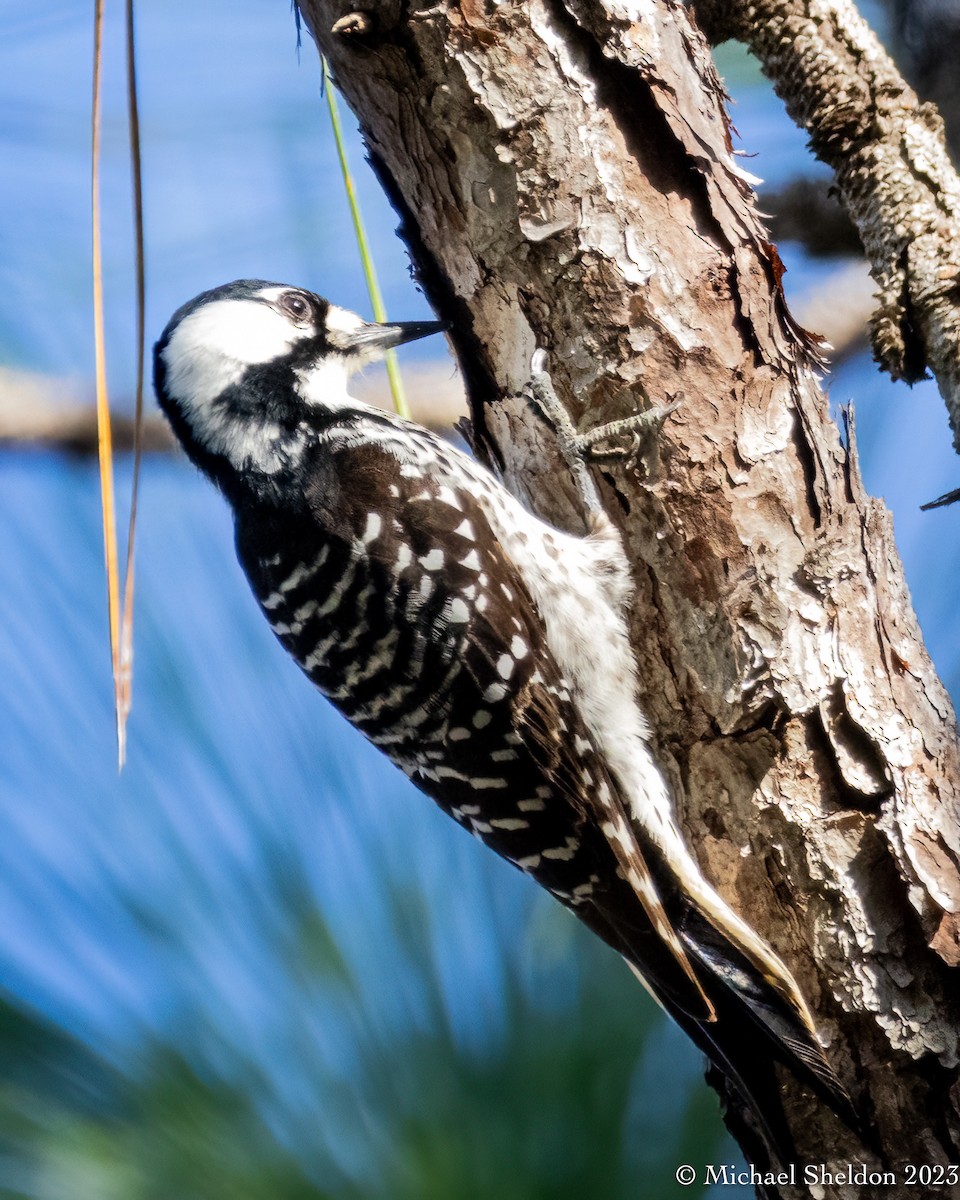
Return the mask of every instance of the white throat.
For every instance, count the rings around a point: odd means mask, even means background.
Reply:
[[[318,363],[297,370],[297,391],[306,404],[337,409],[347,405],[356,406],[359,402],[349,394],[348,383],[352,373],[345,358],[339,355],[325,358]]]

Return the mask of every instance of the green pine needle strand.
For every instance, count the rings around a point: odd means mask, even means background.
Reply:
[[[324,57],[322,65],[324,84],[336,148],[374,317],[377,322],[386,322],[387,317],[370,250],[348,161],[335,91],[330,78],[328,65]],[[395,352],[391,350],[385,356],[386,369],[395,410],[400,417],[409,418],[410,414]]]

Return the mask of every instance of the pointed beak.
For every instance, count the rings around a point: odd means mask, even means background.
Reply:
[[[447,322],[401,322],[380,324],[374,323],[366,323],[351,331],[338,337],[345,349],[356,351],[362,354],[381,353],[398,346],[449,329]]]

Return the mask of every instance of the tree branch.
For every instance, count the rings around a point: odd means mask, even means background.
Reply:
[[[943,123],[934,105],[921,104],[849,0],[697,0],[697,15],[713,42],[733,37],[746,43],[756,55],[794,120],[808,131],[813,152],[834,170],[839,193],[858,230],[880,293],[870,330],[876,358],[894,379],[918,382],[929,365],[947,406],[956,448],[960,449],[960,184],[946,149]]]

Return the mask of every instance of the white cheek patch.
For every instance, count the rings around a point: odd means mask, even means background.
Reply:
[[[202,437],[205,412],[225,390],[239,381],[247,367],[285,355],[302,334],[276,311],[264,304],[253,300],[222,300],[209,303],[183,319],[174,331],[162,354],[166,371],[165,385],[168,393],[179,401],[187,417],[191,419],[197,433]]]
[[[225,299],[208,303],[181,321],[163,352],[168,375],[167,384],[170,391],[181,397],[190,392],[211,396],[211,385],[223,390],[219,380],[225,376],[235,378],[248,366],[268,361],[287,354],[296,341],[309,336],[308,332],[298,330],[289,320],[267,304],[254,300]]]

